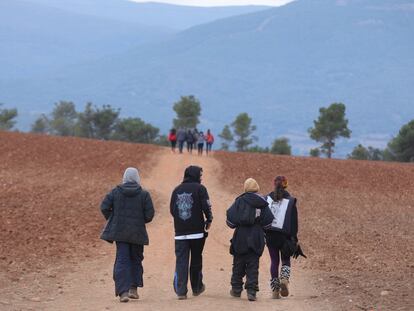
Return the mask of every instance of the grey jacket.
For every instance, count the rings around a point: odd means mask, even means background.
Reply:
[[[183,129],[179,129],[177,132],[176,137],[177,135],[177,141],[186,141],[187,135],[186,131]]]

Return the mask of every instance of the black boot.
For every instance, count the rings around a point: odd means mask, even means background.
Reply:
[[[255,301],[257,300],[256,295],[256,291],[248,291],[247,293],[247,297],[249,301]]]
[[[230,294],[232,297],[239,298],[241,297],[241,294],[242,290],[240,290],[232,288],[230,291]]]

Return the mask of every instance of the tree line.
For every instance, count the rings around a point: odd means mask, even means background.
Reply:
[[[313,157],[320,157],[323,153],[330,159],[335,151],[335,143],[338,138],[350,138],[352,132],[348,127],[348,119],[346,119],[346,106],[342,103],[332,103],[329,107],[320,107],[318,118],[313,122],[313,126],[308,129],[310,138],[321,144],[318,148],[313,148],[309,151],[309,155]],[[225,125],[219,136],[222,140],[222,149],[229,150],[231,143],[235,144],[236,150],[241,151],[271,153],[283,155],[291,155],[291,147],[289,143],[289,139],[285,137],[279,137],[275,139],[270,147],[251,146],[257,138],[252,134],[256,129],[247,113],[241,113],[236,118],[231,125]],[[408,123],[402,126],[397,136],[390,140],[386,148],[382,150],[371,146],[366,147],[359,143],[346,158],[350,159],[380,161],[414,162],[414,119]]]
[[[31,125],[31,132],[63,136],[75,136],[96,139],[125,141],[139,143],[149,143],[163,145],[169,144],[166,135],[161,135],[158,128],[137,117],[120,118],[120,110],[109,105],[97,106],[87,102],[83,111],[78,113],[73,102],[67,101],[61,101],[55,104],[53,111],[49,114],[43,114]],[[335,151],[335,143],[338,138],[350,138],[352,132],[348,127],[348,120],[346,116],[346,106],[342,103],[333,103],[327,107],[320,107],[318,118],[314,120],[313,125],[308,131],[310,137],[321,145],[308,151],[311,157],[319,157],[323,154],[330,159]],[[233,122],[225,126],[219,134],[222,150],[230,150],[234,149],[241,152],[255,152],[291,155],[293,150],[287,137],[276,137],[270,147],[263,147],[253,144],[259,139],[253,134],[257,129],[248,113],[243,112],[236,116]],[[398,134],[390,140],[386,148],[382,150],[371,146],[357,145],[347,157],[351,159],[381,161],[379,160],[390,161],[414,162],[414,119],[408,123],[402,126]],[[182,97],[172,105],[177,117],[172,120],[175,128],[196,128],[200,122],[201,108],[201,102],[195,97],[191,95]],[[0,103],[0,130],[10,130],[14,127],[18,113],[16,109],[6,109]]]
[[[48,134],[62,136],[73,136],[96,139],[109,140],[116,140],[140,143],[155,143],[162,144],[162,138],[159,134],[159,128],[155,127],[139,118],[120,118],[120,109],[113,108],[111,105],[96,106],[91,103],[87,103],[83,111],[78,113],[73,102],[67,101],[61,101],[56,103],[52,112],[48,115],[43,114],[31,125],[31,132],[44,134]]]

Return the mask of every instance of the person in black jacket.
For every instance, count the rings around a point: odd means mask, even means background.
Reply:
[[[190,274],[190,281],[194,297],[199,295],[206,289],[203,283],[202,266],[202,254],[207,234],[213,219],[209,197],[207,190],[201,183],[202,172],[202,168],[197,166],[190,166],[186,168],[183,182],[175,188],[171,196],[170,211],[174,219],[176,267],[173,285],[176,293],[179,299],[187,299],[187,286],[190,255],[191,253]]]
[[[194,135],[193,131],[190,128],[187,132],[186,136],[186,140],[187,148],[188,153],[192,154],[194,143],[195,138]]]
[[[274,217],[271,227],[266,232],[266,242],[271,260],[271,283],[272,295],[274,299],[279,299],[280,295],[287,298],[289,291],[288,287],[291,269],[291,265],[290,258],[293,254],[298,241],[297,235],[298,231],[298,214],[296,204],[297,200],[288,193],[286,189],[288,185],[287,180],[285,176],[277,176],[274,181],[275,190],[267,196],[267,201]],[[280,257],[282,261],[279,279],[279,271]]]
[[[149,240],[145,224],[151,222],[154,216],[154,210],[152,200],[150,194],[140,186],[140,178],[137,168],[127,168],[124,173],[123,182],[106,195],[101,205],[101,211],[107,221],[106,225],[101,235],[101,239],[105,240],[112,243],[116,241],[116,257],[113,276],[115,283],[115,295],[120,297],[120,302],[128,302],[130,298],[135,299],[139,298],[137,290],[138,287],[143,287],[143,265],[142,267],[144,245],[149,245]]]
[[[231,280],[231,284],[232,288],[230,294],[234,297],[240,297],[243,286],[243,277],[246,276],[246,281],[245,288],[247,292],[248,301],[256,301],[256,292],[258,291],[259,259],[264,251],[265,243],[264,231],[263,230],[271,226],[273,220],[273,216],[265,199],[258,194],[259,186],[254,179],[250,178],[244,182],[244,189],[245,193],[239,196],[227,211],[227,225],[231,228],[235,229],[231,242],[230,253],[234,256],[233,261],[233,268]]]

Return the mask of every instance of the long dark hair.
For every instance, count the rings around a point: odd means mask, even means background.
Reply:
[[[274,181],[274,187],[275,185],[274,192],[274,199],[277,201],[279,201],[283,199],[286,191],[285,189],[287,188],[287,180],[285,176],[277,176]]]

